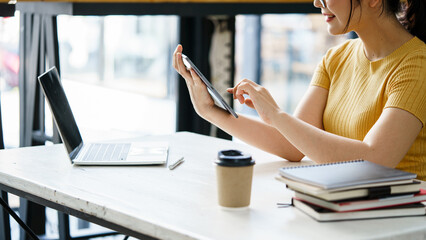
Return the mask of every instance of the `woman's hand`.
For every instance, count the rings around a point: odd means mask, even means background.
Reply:
[[[247,79],[245,79],[240,82],[233,88],[228,88],[227,91],[233,94],[234,98],[238,100],[241,104],[245,104],[250,107],[255,109],[258,113],[262,120],[266,123],[271,125],[273,120],[281,111],[277,104],[267,89],[262,86],[255,83]],[[244,94],[249,96],[244,98]]]
[[[178,45],[173,55],[173,66],[178,73],[185,79],[188,90],[190,95],[191,101],[197,114],[206,119],[206,115],[212,111],[216,106],[213,100],[209,94],[206,86],[195,72],[193,69],[187,69],[183,62],[182,57],[182,53],[183,47],[180,45]]]

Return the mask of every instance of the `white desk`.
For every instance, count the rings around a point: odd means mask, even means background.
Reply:
[[[284,184],[274,179],[279,167],[301,164],[288,162],[246,145],[189,133],[178,133],[171,136],[153,137],[149,139],[168,139],[170,143],[170,158],[174,160],[183,155],[187,161],[171,172],[166,166],[148,167],[75,167],[70,164],[63,146],[35,147],[0,151],[0,187],[11,192],[43,204],[140,238],[146,235],[162,239],[216,239],[220,240],[233,239],[366,239],[408,238],[424,239],[426,235],[426,217],[413,217],[327,223],[320,223],[294,208],[277,208],[276,202],[290,202],[293,192],[286,189]],[[254,174],[251,205],[248,209],[241,211],[229,211],[221,209],[217,204],[215,170],[213,163],[218,150],[236,148],[252,154],[256,161]]]

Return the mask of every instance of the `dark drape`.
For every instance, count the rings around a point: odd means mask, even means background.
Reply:
[[[206,17],[181,17],[180,28],[180,44],[182,44],[184,48],[184,52],[195,64],[206,77],[210,80],[210,75],[209,54],[212,36],[214,30],[214,26],[211,20]],[[193,108],[185,82],[181,77],[179,77],[178,86],[177,117],[177,131],[188,131],[206,135],[210,135],[211,124],[199,117]],[[232,32],[232,44],[231,48],[232,56],[228,56],[232,59],[230,66],[229,66],[231,78],[233,81],[234,71],[234,49],[235,43],[234,39],[235,31],[235,17],[230,17],[222,21],[228,21],[229,30]],[[214,136],[219,138],[232,139],[229,135],[219,129]],[[232,86],[233,82],[228,83],[228,85]]]

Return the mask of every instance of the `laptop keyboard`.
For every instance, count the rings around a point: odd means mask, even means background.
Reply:
[[[88,150],[82,159],[84,161],[119,161],[126,160],[127,155],[128,155],[131,144],[127,143],[128,144],[99,144],[95,143],[97,144],[90,144]]]

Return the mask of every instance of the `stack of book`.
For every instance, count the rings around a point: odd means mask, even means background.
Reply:
[[[426,209],[426,195],[426,190],[421,188],[415,174],[383,166],[362,160],[344,162],[285,168],[281,168],[277,179],[284,182],[289,189],[294,190],[295,194],[292,200],[292,205],[319,221],[332,221],[347,220],[426,215]]]

